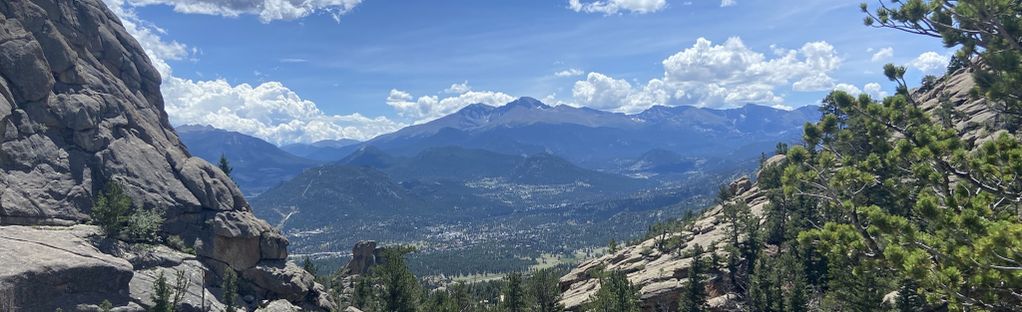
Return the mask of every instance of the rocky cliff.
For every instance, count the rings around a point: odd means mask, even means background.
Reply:
[[[600,269],[624,271],[631,282],[639,288],[644,311],[661,311],[662,307],[675,312],[680,293],[687,284],[686,274],[692,260],[689,252],[697,244],[705,248],[717,247],[721,250],[726,229],[718,218],[722,207],[718,205],[705,210],[688,229],[679,233],[668,233],[668,238],[679,236],[683,242],[678,250],[665,253],[654,247],[664,237],[656,237],[603,256],[582,263],[559,280],[563,293],[561,301],[570,311],[580,311],[582,306],[599,288],[599,280],[593,273]],[[931,85],[913,90],[913,96],[919,105],[938,122],[945,122],[959,130],[959,135],[972,147],[999,134],[1005,126],[1005,121],[984,100],[975,98],[969,94],[975,85],[970,72],[963,69],[942,78]],[[737,195],[735,200],[743,201],[750,206],[753,214],[762,218],[765,207],[770,203],[758,186],[745,177],[732,183],[731,188]],[[726,310],[728,303],[733,301],[736,295],[719,292],[716,283],[722,275],[707,279],[705,286],[711,298],[708,303],[713,309]],[[769,166],[783,161],[783,156],[776,156],[764,162],[763,166]]]
[[[0,264],[0,311],[5,304],[27,310],[74,309],[77,304],[95,304],[106,298],[120,305],[146,306],[148,297],[140,294],[148,272],[187,265],[197,277],[195,295],[210,303],[216,301],[206,287],[218,284],[218,277],[226,269],[236,270],[242,278],[243,294],[254,301],[282,298],[317,309],[331,306],[307,273],[286,262],[288,241],[266,223],[255,217],[233,181],[212,165],[189,154],[169,124],[160,90],[161,79],[138,43],[125,30],[116,16],[98,0],[10,0],[0,2]],[[166,218],[162,236],[178,235],[195,250],[195,256],[157,249],[139,253],[99,237],[94,227],[79,225],[88,222],[95,194],[108,183],[121,184],[136,206],[163,211]],[[138,257],[164,259],[160,261],[139,260]]]

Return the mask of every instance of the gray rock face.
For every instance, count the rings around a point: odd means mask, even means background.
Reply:
[[[5,302],[24,311],[52,311],[58,307],[68,307],[82,303],[98,304],[105,299],[115,303],[127,303],[128,286],[133,277],[132,265],[127,260],[103,253],[95,247],[89,238],[99,232],[95,227],[80,225],[66,228],[37,228],[25,226],[0,226],[0,271],[0,302]],[[0,311],[15,311],[4,307],[0,304]]]
[[[690,229],[677,233],[668,233],[666,238],[681,237],[684,243],[676,251],[664,252],[655,247],[659,238],[650,239],[609,254],[584,262],[561,278],[560,285],[563,292],[560,302],[570,311],[581,311],[583,306],[599,289],[599,279],[592,273],[599,268],[624,272],[631,283],[640,289],[640,298],[644,311],[656,311],[656,307],[669,307],[675,310],[680,295],[688,282],[687,271],[692,262],[691,252],[697,245],[708,249],[714,246],[721,250],[725,243],[726,229],[721,223],[722,206],[718,205],[706,210],[693,224]],[[762,216],[768,201],[764,193],[747,178],[741,178],[728,185],[737,194],[735,200],[747,203],[755,216]],[[725,301],[731,294],[717,292],[717,288],[711,282],[709,295],[717,301]],[[768,163],[775,164],[782,160],[784,156],[772,158]]]
[[[189,154],[169,124],[160,90],[161,78],[138,43],[127,33],[115,15],[100,0],[12,0],[0,2],[0,226],[19,225],[72,225],[88,221],[94,196],[107,183],[115,182],[122,186],[137,206],[164,211],[167,219],[163,234],[180,236],[197,250],[199,262],[221,269],[228,267],[240,272],[255,266],[264,260],[274,261],[287,258],[287,241],[263,221],[256,218],[235,184],[216,167]],[[115,282],[131,280],[123,275],[124,267],[106,261],[110,276],[118,277]],[[34,261],[31,254],[5,254],[21,264]],[[308,294],[272,294],[276,297],[300,297]],[[95,278],[72,282],[99,283]],[[115,289],[115,285],[93,285]]]

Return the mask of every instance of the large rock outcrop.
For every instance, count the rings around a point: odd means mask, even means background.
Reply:
[[[561,302],[569,311],[581,311],[582,307],[599,289],[599,280],[594,274],[597,270],[620,271],[625,273],[629,281],[639,288],[643,308],[647,311],[659,311],[664,308],[675,309],[681,292],[688,283],[687,272],[692,260],[691,251],[698,245],[705,249],[715,248],[722,251],[727,228],[719,217],[723,206],[717,205],[707,210],[685,231],[678,233],[666,233],[667,237],[656,237],[588,261],[582,263],[560,279],[560,285],[563,292]],[[735,200],[747,202],[754,215],[761,216],[768,201],[760,189],[747,178],[741,178],[729,184],[733,193],[737,194]],[[659,241],[676,237],[680,236],[682,242],[677,250],[664,252],[655,247]],[[708,286],[711,297],[720,297],[714,301],[725,301],[729,294],[716,292],[712,284]],[[774,165],[782,160],[784,156],[776,156],[766,162]]]
[[[229,268],[241,272],[261,266],[285,268],[287,240],[266,223],[254,217],[245,199],[232,181],[219,170],[205,161],[190,156],[169,124],[160,90],[161,78],[140,46],[125,30],[116,16],[100,0],[10,0],[0,2],[0,226],[25,225],[68,226],[88,222],[94,196],[108,183],[116,183],[122,186],[137,206],[163,211],[166,218],[165,235],[178,235],[198,252],[198,260],[218,274]],[[275,291],[307,291],[312,287],[264,287],[266,283],[253,283],[248,287],[268,299],[319,297],[315,294],[280,293]],[[30,263],[35,255],[14,253],[9,240],[0,240],[0,258]],[[16,274],[0,280],[13,288],[31,287],[40,280],[17,278]],[[103,267],[114,276],[124,272],[123,262],[105,261],[110,265]],[[31,300],[36,297],[18,296],[17,300]],[[305,276],[281,282],[309,279]],[[70,294],[69,290],[52,295]],[[122,282],[123,277],[109,282]]]

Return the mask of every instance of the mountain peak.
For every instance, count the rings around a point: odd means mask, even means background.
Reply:
[[[534,98],[530,97],[521,97],[506,104],[505,107],[511,108],[515,107],[532,108],[549,108],[551,107]]]

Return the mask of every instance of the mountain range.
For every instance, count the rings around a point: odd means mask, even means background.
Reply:
[[[729,158],[744,158],[757,157],[759,151],[771,150],[776,143],[799,140],[804,122],[818,119],[820,114],[816,106],[806,106],[791,111],[750,104],[740,108],[722,110],[687,106],[668,107],[655,106],[637,114],[616,113],[564,105],[550,106],[532,98],[524,97],[499,107],[480,104],[470,105],[454,113],[426,123],[407,127],[393,133],[382,135],[366,142],[345,147],[352,151],[362,146],[370,145],[396,155],[413,155],[429,147],[457,146],[487,150],[507,154],[527,154],[546,153],[559,156],[583,167],[618,172],[624,172],[646,153],[653,151],[666,151],[675,153],[680,157],[670,161]]]
[[[305,158],[289,153],[266,141],[247,135],[236,132],[223,130],[208,126],[184,125],[175,128],[180,138],[194,156],[201,158],[211,163],[217,163],[221,155],[227,158],[233,169],[231,176],[242,191],[247,196],[257,195],[291,178],[307,168],[321,164],[322,162]]]

